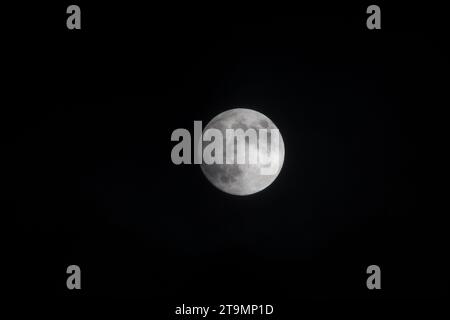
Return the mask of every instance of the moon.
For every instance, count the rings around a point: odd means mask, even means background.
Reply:
[[[232,164],[225,163],[221,164],[214,163],[210,164],[202,163],[201,170],[209,181],[220,190],[229,194],[241,196],[250,195],[261,191],[273,183],[281,170],[284,160],[285,149],[281,133],[279,133],[279,139],[278,158],[270,154],[268,161],[277,161],[277,168],[274,174],[267,175],[261,174],[261,168],[268,165],[259,163],[251,164],[247,161],[243,164],[237,164],[235,160]],[[236,108],[222,112],[211,120],[204,129],[203,132],[209,129],[217,129],[221,131],[224,138],[224,145],[223,149],[225,154],[225,145],[226,129],[241,129],[245,131],[250,128],[255,129],[257,133],[259,129],[267,129],[269,133],[271,129],[278,129],[272,121],[265,115],[255,110],[243,108]],[[245,149],[247,153],[258,152],[257,145],[246,138],[245,141]],[[270,147],[271,140],[268,136],[267,142]],[[237,146],[236,144],[234,150],[236,154]],[[231,143],[235,144],[234,138]],[[224,158],[230,156],[226,154]],[[205,142],[202,147],[205,148]]]

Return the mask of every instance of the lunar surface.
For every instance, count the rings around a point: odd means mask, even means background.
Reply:
[[[284,142],[279,132],[278,146],[278,152],[267,152],[267,149],[258,148],[258,142],[254,143],[248,138],[245,139],[245,144],[246,156],[250,157],[252,153],[257,153],[260,158],[265,151],[265,163],[258,162],[253,164],[247,161],[243,164],[236,163],[236,152],[238,149],[238,141],[226,141],[226,129],[241,129],[245,131],[250,128],[254,128],[258,133],[260,129],[266,129],[270,132],[271,129],[278,129],[270,119],[261,113],[251,109],[237,108],[228,110],[219,114],[210,121],[204,129],[203,132],[209,129],[217,129],[221,131],[223,136],[223,148],[224,158],[231,156],[225,152],[226,147],[226,143],[233,143],[235,156],[233,164],[227,164],[225,160],[223,164],[202,164],[201,168],[205,176],[214,186],[223,191],[230,194],[243,196],[256,193],[268,187],[277,177],[282,167],[284,160]],[[262,174],[260,170],[264,167],[269,167],[268,162],[276,168],[272,174]],[[269,149],[272,140],[269,132],[267,140],[267,145]],[[211,142],[203,141],[203,149]]]

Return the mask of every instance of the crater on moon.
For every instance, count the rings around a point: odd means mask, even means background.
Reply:
[[[201,166],[202,171],[208,180],[217,188],[227,193],[235,195],[249,195],[260,191],[268,187],[277,177],[282,167],[284,160],[284,143],[280,132],[279,137],[279,150],[277,159],[271,157],[270,161],[278,161],[278,166],[275,174],[269,175],[265,175],[261,174],[261,167],[268,166],[259,163],[249,164],[247,160],[245,164],[225,164],[207,164],[203,163]],[[228,110],[219,114],[210,121],[202,132],[212,128],[220,130],[223,136],[223,144],[225,153],[226,140],[226,129],[242,129],[245,131],[250,128],[255,129],[257,133],[262,129],[268,129],[269,132],[267,140],[268,146],[270,149],[270,129],[278,129],[270,119],[261,113],[251,109],[239,108]],[[258,152],[257,145],[252,145],[247,137],[245,140],[246,148],[246,159],[249,152]],[[236,158],[237,147],[235,143],[234,153]],[[203,148],[208,144],[204,143]]]

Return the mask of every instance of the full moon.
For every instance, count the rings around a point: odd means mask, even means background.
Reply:
[[[216,187],[222,191],[230,194],[243,196],[256,193],[268,187],[277,177],[282,167],[284,160],[284,143],[280,132],[279,139],[278,157],[270,156],[269,161],[276,161],[277,168],[275,173],[270,175],[265,175],[261,174],[261,167],[268,165],[259,163],[252,164],[247,162],[243,164],[239,164],[235,162],[230,164],[225,163],[221,164],[214,163],[210,164],[203,163],[201,166],[202,171],[208,180]],[[272,121],[263,114],[251,109],[237,108],[225,111],[216,116],[208,123],[203,132],[209,129],[217,129],[221,131],[224,138],[224,151],[225,145],[226,129],[241,129],[245,131],[251,128],[257,132],[261,129],[267,129],[269,133],[271,129],[278,129]],[[249,154],[253,152],[258,152],[258,146],[251,142],[247,137],[245,140],[245,149]],[[271,139],[267,137],[267,142],[270,148]],[[235,145],[234,151],[236,154],[237,145]],[[234,139],[229,143],[236,143]]]

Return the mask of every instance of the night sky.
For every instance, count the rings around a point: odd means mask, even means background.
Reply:
[[[308,299],[372,299],[441,298],[448,293],[448,283],[443,214],[437,202],[440,195],[435,180],[440,175],[435,147],[442,132],[443,90],[448,88],[439,75],[448,65],[448,57],[436,32],[439,25],[414,25],[421,9],[382,7],[382,30],[367,30],[365,5],[346,6],[244,7],[228,4],[192,5],[98,6],[82,1],[82,31],[68,31],[65,25],[65,4],[45,8],[46,15],[39,28],[24,29],[25,36],[16,42],[17,73],[11,83],[21,85],[7,114],[15,140],[12,165],[16,220],[19,228],[12,243],[16,279],[13,294],[18,296],[58,298],[65,297],[152,298],[167,304],[188,303],[283,303]],[[283,169],[274,183],[262,192],[244,198],[226,194],[211,186],[197,165],[174,165],[170,159],[172,130],[185,127],[193,134],[193,120],[202,120],[204,125],[218,113],[236,107],[253,108],[271,118],[280,130],[287,150]],[[82,269],[82,291],[66,290],[66,268],[75,263]],[[366,287],[366,268],[373,263],[381,267],[382,290],[370,292]],[[25,275],[32,269],[35,275],[32,287]]]

